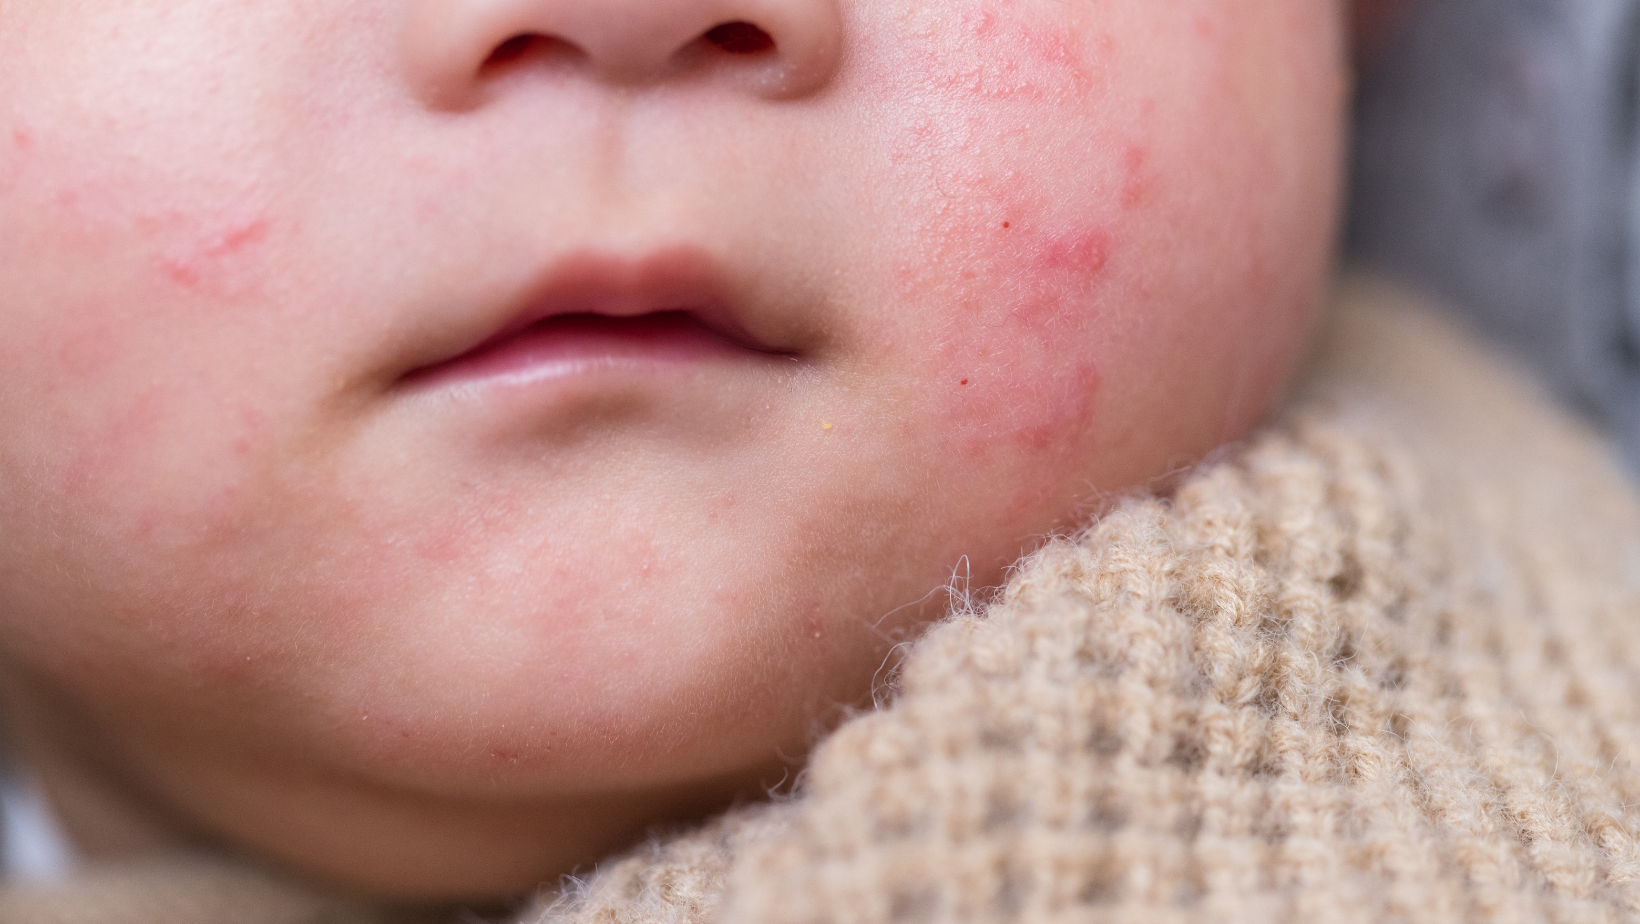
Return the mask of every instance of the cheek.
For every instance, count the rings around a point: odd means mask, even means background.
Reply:
[[[251,179],[203,176],[183,163],[162,166],[127,162],[115,170],[94,164],[66,164],[51,171],[51,181],[23,191],[34,201],[26,212],[43,224],[38,240],[53,242],[48,250],[50,261],[38,267],[41,274],[96,267],[104,269],[92,281],[119,282],[106,293],[113,302],[103,314],[152,328],[159,325],[182,330],[256,299],[264,293],[270,279],[268,249],[281,232],[266,197]],[[94,147],[65,138],[66,158]]]
[[[186,232],[177,235],[157,253],[156,263],[164,280],[180,289],[221,298],[231,298],[246,291],[259,289],[266,280],[256,253],[269,236],[270,220],[263,209],[253,204],[234,203],[210,209],[205,215],[184,217],[179,224]]]
[[[1035,0],[955,0],[906,23],[909,40],[896,70],[901,86],[928,97],[942,95],[952,102],[1061,102],[1089,97],[1105,80],[1105,58],[1115,45],[1109,33],[1086,34],[1082,25],[1062,9],[1045,9]]]
[[[34,498],[54,498],[50,516],[87,536],[100,536],[120,556],[226,540],[249,520],[248,464],[268,438],[266,393],[247,388],[267,366],[261,353],[276,326],[254,309],[268,299],[289,231],[251,182],[193,156],[183,145],[161,145],[138,124],[116,124],[110,134],[124,146],[97,143],[80,128],[41,119],[28,126],[0,126],[0,140],[12,135],[13,157],[24,162],[7,187],[0,187],[0,215],[10,216],[0,240],[0,290],[8,293],[0,342],[0,412],[11,430],[0,463],[11,489],[0,493],[9,523],[21,523]],[[145,157],[142,150],[169,149],[171,159]]]
[[[909,101],[880,115],[875,124],[889,182],[874,189],[877,251],[859,257],[875,270],[880,303],[895,305],[893,315],[877,323],[929,430],[918,434],[954,475],[1013,478],[1039,494],[1130,485],[1236,436],[1261,411],[1287,366],[1326,267],[1333,188],[1338,82],[1322,6],[1299,2],[1245,8],[1203,3],[1023,0],[961,1],[898,25],[896,53],[869,74],[891,98]]]
[[[171,467],[183,446],[206,447],[220,442],[224,454],[245,456],[263,428],[250,424],[264,412],[227,396],[248,393],[238,384],[252,378],[262,362],[255,344],[268,342],[260,324],[245,311],[263,292],[271,269],[262,252],[271,223],[259,209],[213,203],[195,211],[177,207],[138,215],[128,222],[108,220],[120,200],[110,197],[99,202],[81,201],[59,212],[66,220],[96,216],[79,224],[81,230],[105,221],[106,234],[94,233],[84,247],[58,249],[33,288],[58,296],[33,304],[22,326],[31,336],[6,339],[5,353],[39,349],[32,361],[19,355],[12,369],[32,369],[35,374],[15,377],[6,391],[25,400],[30,392],[48,394],[58,402],[57,425],[74,425],[84,449],[67,473],[72,481],[109,461],[112,471]],[[77,270],[89,278],[79,280],[49,278]],[[85,267],[104,267],[109,273],[86,272]]]
[[[1098,355],[1106,305],[1127,246],[1127,213],[1143,205],[1149,184],[1144,119],[1132,117],[1105,85],[1116,43],[1106,34],[1087,35],[1029,3],[970,4],[956,16],[934,19],[912,44],[911,67],[875,76],[900,83],[893,92],[919,100],[908,119],[884,126],[894,174],[897,227],[890,241],[892,298],[912,317],[897,339],[920,345],[915,362],[946,450],[967,458],[1005,454],[1080,456],[1089,450],[1101,375]]]
[[[1068,451],[1084,448],[1081,438],[1091,430],[1100,375],[1091,341],[1098,339],[1100,293],[1107,287],[1106,273],[1119,230],[1105,225],[1058,227],[1026,207],[1001,205],[997,211],[1012,217],[999,220],[976,215],[957,232],[992,238],[979,248],[965,243],[958,254],[937,238],[927,250],[910,252],[900,266],[902,299],[938,308],[944,327],[924,359],[932,376],[939,420],[952,448],[969,457],[1023,450],[1036,455],[1058,448]],[[954,262],[968,265],[956,280],[929,276]]]
[[[21,121],[8,125],[0,119],[0,197],[5,197],[13,191],[21,180],[31,169],[36,159],[34,155],[34,130],[26,123]]]

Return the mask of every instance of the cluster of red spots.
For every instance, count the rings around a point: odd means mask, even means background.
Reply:
[[[996,453],[1075,454],[1082,450],[1094,411],[1098,377],[1094,367],[1069,347],[1092,324],[1099,305],[1094,294],[1107,273],[1115,234],[1106,223],[1037,228],[1034,221],[1024,225],[985,261],[990,268],[977,276],[958,303],[970,306],[973,313],[955,316],[955,337],[949,347],[949,361],[965,370],[957,379],[963,398],[948,408],[952,446],[965,456],[988,456]],[[975,372],[984,372],[986,388],[970,388],[979,380]]]
[[[1088,277],[1098,276],[1104,270],[1108,262],[1111,246],[1111,233],[1103,228],[1096,227],[1046,235],[1033,242],[1028,253],[1033,268],[1039,271]]]
[[[943,327],[929,333],[932,361],[957,378],[958,392],[948,392],[937,419],[956,457],[1021,454],[1054,467],[1087,457],[1100,376],[1080,344],[1092,338],[1129,219],[1125,213],[1152,207],[1154,171],[1139,100],[1103,96],[1103,76],[1121,64],[1111,35],[1088,35],[1063,7],[1008,0],[955,0],[955,18],[927,24],[925,36],[943,43],[937,54],[914,55],[900,73],[884,79],[917,84],[939,115],[907,118],[893,151],[895,164],[927,165],[928,175],[915,178],[924,198],[911,197],[904,255],[894,268],[904,298],[936,299],[946,307]],[[1062,112],[1068,103],[1092,132],[1103,126],[1107,144],[1088,145],[1089,133],[1043,124],[1043,112]],[[1087,181],[1070,187],[1060,181],[1073,169]],[[1060,175],[1038,169],[1043,162],[1067,167]]]
[[[266,239],[269,228],[267,219],[256,216],[233,219],[183,245],[172,248],[162,253],[159,259],[160,266],[167,278],[183,288],[199,289],[212,282],[223,283],[228,275],[227,260]]]
[[[1034,76],[1043,77],[1054,76],[1059,78],[1063,88],[1087,91],[1092,85],[1093,73],[1079,39],[1071,27],[1039,16],[1030,16],[1018,11],[1014,0],[1008,0],[998,6],[1009,20],[1009,29],[998,28],[998,15],[987,10],[969,16],[970,27],[975,37],[1018,50],[1024,54],[1005,60],[1015,69],[1029,69]],[[1106,34],[1094,49],[1100,53],[1107,53],[1113,44]]]
[[[1012,0],[993,0],[987,4],[976,3],[956,17],[956,34],[946,29],[929,30],[930,49],[906,71],[938,89],[957,95],[997,100],[1040,100],[1087,93],[1095,86],[1095,72],[1081,38],[1054,12],[1046,12]],[[966,48],[969,54],[952,54],[953,48]]]

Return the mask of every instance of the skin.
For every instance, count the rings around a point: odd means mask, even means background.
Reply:
[[[0,5],[0,524],[0,668],[11,726],[85,850],[107,856],[184,842],[228,845],[332,882],[398,898],[469,900],[513,896],[627,842],[653,822],[702,812],[789,775],[818,732],[868,695],[891,647],[940,612],[952,575],[980,589],[1049,533],[1072,528],[1110,494],[1143,485],[1246,433],[1280,392],[1325,289],[1337,199],[1344,89],[1343,4],[1313,0],[674,0],[25,0]],[[586,364],[535,380],[450,373],[446,363],[551,298],[592,312],[660,310],[708,300],[759,352]],[[731,20],[759,25],[774,47],[737,55],[697,39]]]

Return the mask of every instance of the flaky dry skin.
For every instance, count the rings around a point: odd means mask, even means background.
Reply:
[[[1634,830],[1640,818],[1640,512],[1592,437],[1443,325],[1404,311],[1401,295],[1354,285],[1305,399],[1236,458],[1193,477],[1171,501],[1128,502],[1077,542],[1058,542],[1035,556],[988,612],[942,623],[915,649],[893,708],[849,723],[816,753],[802,800],[617,862],[537,920],[559,922],[1167,921],[1609,921],[1640,913]]]

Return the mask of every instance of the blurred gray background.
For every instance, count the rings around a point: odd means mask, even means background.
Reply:
[[[1640,0],[1415,0],[1365,64],[1359,81],[1348,246],[1352,256],[1445,295],[1481,328],[1532,365],[1554,389],[1605,427],[1632,468],[1640,473],[1640,81]]]

